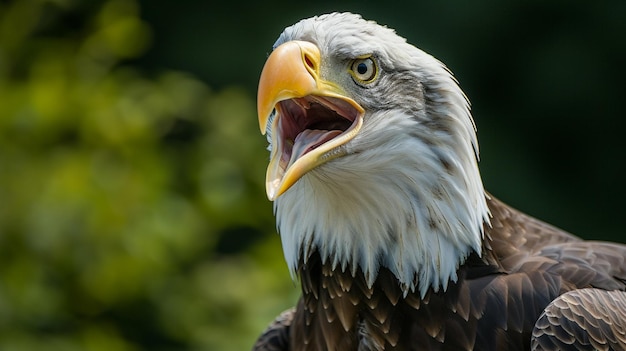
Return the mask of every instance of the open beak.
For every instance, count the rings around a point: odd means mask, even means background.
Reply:
[[[340,147],[355,137],[362,125],[364,109],[352,99],[346,96],[344,92],[338,85],[320,78],[321,55],[318,47],[309,42],[299,41],[291,41],[281,45],[274,50],[267,60],[261,74],[258,91],[257,108],[261,132],[265,134],[270,123],[271,147],[271,154],[266,176],[266,189],[268,198],[273,201],[287,190],[309,171],[320,165],[345,154],[345,150]]]

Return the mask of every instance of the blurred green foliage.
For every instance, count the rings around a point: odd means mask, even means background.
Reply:
[[[151,27],[140,18],[138,6],[134,1],[114,0],[81,5],[72,1],[22,1],[0,4],[0,233],[0,350],[239,350],[249,348],[255,337],[277,312],[293,303],[284,291],[294,290],[285,270],[271,215],[271,207],[264,194],[263,176],[267,155],[255,121],[254,103],[250,96],[236,87],[213,92],[206,84],[186,73],[164,70],[149,76],[129,63],[151,44]]]
[[[284,1],[243,4],[231,2],[144,0],[16,0],[0,2],[0,350],[246,350],[274,316],[295,302],[298,292],[287,272],[269,203],[264,195],[264,172],[268,156],[256,123],[254,87],[267,52],[282,28],[304,17],[333,10],[352,10],[396,28],[398,32],[448,63],[473,101],[484,159],[481,165],[487,188],[527,210],[545,212],[541,217],[589,238],[594,236],[623,241],[620,218],[625,190],[621,168],[624,162],[623,113],[625,109],[624,71],[618,63],[626,56],[624,2],[614,1],[612,7],[582,1],[569,3],[476,2],[471,6],[462,1],[405,4],[406,10],[362,1],[306,3],[299,9]]]

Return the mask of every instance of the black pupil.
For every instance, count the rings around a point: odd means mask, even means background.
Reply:
[[[367,64],[363,63],[359,63],[357,66],[357,71],[359,74],[363,74],[367,73],[368,69],[368,68]]]

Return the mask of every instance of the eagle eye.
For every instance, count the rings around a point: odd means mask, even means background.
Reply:
[[[366,57],[364,58],[359,58],[352,61],[350,69],[350,72],[354,78],[358,83],[370,83],[376,79],[378,72],[378,68],[374,60],[370,57]]]

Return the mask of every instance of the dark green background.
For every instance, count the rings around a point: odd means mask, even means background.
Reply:
[[[287,272],[264,187],[264,170],[268,157],[255,115],[255,92],[258,75],[274,41],[284,27],[311,15],[347,9],[396,29],[399,34],[449,65],[472,102],[481,148],[481,168],[486,188],[499,198],[535,216],[586,238],[625,241],[623,226],[624,196],[626,77],[626,1],[541,1],[349,2],[234,2],[130,0],[18,0],[0,2],[0,350],[246,350],[273,316],[294,303],[299,291]]]

